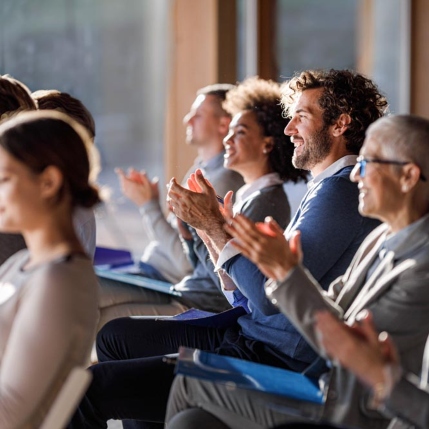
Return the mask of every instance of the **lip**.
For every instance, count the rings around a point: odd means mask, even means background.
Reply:
[[[298,147],[304,145],[304,139],[300,137],[294,136],[295,137],[291,137],[290,140],[294,145],[296,147]]]
[[[225,150],[224,159],[227,159],[233,156],[236,152],[237,151],[234,151],[230,145],[226,145],[224,146]]]
[[[225,150],[224,159],[228,159],[232,157],[235,153],[236,152],[232,151],[227,150],[226,152]]]
[[[369,190],[360,183],[358,185],[359,194],[359,198],[363,198],[367,195],[368,191]]]
[[[292,142],[294,145],[294,154],[295,156],[299,156],[304,150],[305,144],[303,140],[295,140]]]

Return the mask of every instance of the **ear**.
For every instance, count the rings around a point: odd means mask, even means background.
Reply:
[[[273,137],[264,137],[263,153],[266,154],[270,153],[272,150],[274,145],[273,141]]]
[[[415,187],[415,185],[419,182],[421,174],[421,169],[415,164],[411,163],[403,166],[403,173],[400,179],[401,190],[404,194],[408,192]]]
[[[337,137],[343,135],[348,128],[351,122],[351,118],[349,114],[341,114],[332,126],[332,133],[334,137]]]
[[[232,118],[226,115],[222,115],[220,118],[219,123],[219,133],[224,136],[225,136],[228,134],[230,122],[231,122]]]
[[[56,196],[63,184],[63,175],[59,169],[55,166],[49,166],[40,174],[39,179],[41,191],[41,195],[43,198],[50,199]]]

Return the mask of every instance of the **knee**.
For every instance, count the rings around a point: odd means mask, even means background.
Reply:
[[[168,423],[166,427],[168,429],[198,429],[202,428],[211,429],[229,429],[226,425],[210,413],[204,410],[197,408],[192,408],[183,411],[175,415]]]
[[[96,339],[96,349],[99,362],[101,362],[124,359],[123,349],[124,345],[122,340],[124,337],[122,334],[124,331],[127,318],[117,319],[108,322],[98,333]]]

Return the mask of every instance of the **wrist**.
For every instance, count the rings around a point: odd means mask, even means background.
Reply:
[[[286,280],[290,273],[295,267],[296,265],[289,264],[287,265],[281,265],[274,269],[275,276],[274,280],[275,280],[280,283]]]
[[[371,397],[370,404],[371,408],[379,409],[383,408],[385,402],[391,394],[393,388],[401,376],[401,369],[398,365],[390,364],[385,364],[381,370],[381,374],[371,385]]]
[[[215,247],[217,251],[220,251],[231,238],[231,236],[225,231],[224,226],[226,222],[223,218],[214,218],[207,221],[207,226],[204,231],[206,235],[211,242]]]

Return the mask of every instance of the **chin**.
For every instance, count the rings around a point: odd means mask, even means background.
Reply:
[[[363,204],[359,204],[359,205],[358,209],[360,214],[365,217],[372,218],[378,218],[377,214],[367,206],[366,206]]]
[[[11,225],[6,224],[2,222],[0,222],[0,233],[17,234],[21,233],[20,232],[20,230],[15,227],[14,227]]]

